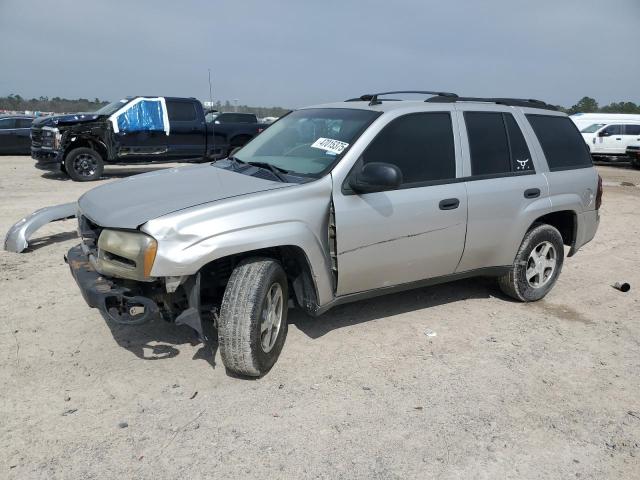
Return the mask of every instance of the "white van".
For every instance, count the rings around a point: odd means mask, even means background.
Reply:
[[[634,122],[628,121],[623,123],[595,123],[581,130],[581,134],[589,147],[592,155],[601,155],[606,156],[625,155],[627,146],[640,143],[640,121]]]
[[[623,123],[627,122],[636,123],[640,123],[640,114],[623,114],[601,113],[577,113],[569,117],[581,131],[586,128],[592,125],[597,124]]]

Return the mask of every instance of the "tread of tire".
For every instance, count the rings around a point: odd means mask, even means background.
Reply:
[[[221,334],[219,338],[221,355],[223,362],[228,369],[237,373],[252,376],[257,376],[261,374],[249,347],[251,340],[253,312],[261,306],[255,297],[255,293],[262,284],[266,270],[273,266],[274,261],[266,258],[253,258],[240,263],[234,270],[229,280],[224,293],[220,318],[224,320],[224,325],[220,325]]]

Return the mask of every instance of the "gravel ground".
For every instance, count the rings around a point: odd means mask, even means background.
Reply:
[[[256,381],[228,377],[213,346],[200,344],[187,328],[157,322],[138,329],[112,326],[84,303],[62,257],[76,242],[73,220],[43,227],[29,252],[22,254],[0,252],[0,406],[0,478],[27,479],[309,478],[580,479],[636,479],[640,477],[640,213],[640,173],[623,166],[599,166],[606,183],[601,225],[595,240],[566,262],[558,284],[545,300],[531,304],[514,303],[501,295],[491,279],[466,280],[339,307],[316,320],[293,310],[288,338],[280,360],[268,375]],[[81,184],[35,170],[29,157],[0,157],[0,233],[23,216],[42,206],[71,201],[98,183]],[[162,167],[108,169],[103,183],[136,172]],[[632,287],[626,295],[610,287],[616,281],[628,281]]]

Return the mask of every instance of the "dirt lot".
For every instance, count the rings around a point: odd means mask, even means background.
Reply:
[[[519,305],[504,298],[491,280],[479,279],[433,287],[340,307],[315,320],[292,311],[289,337],[281,358],[269,375],[257,381],[228,377],[214,349],[196,342],[188,328],[159,323],[136,329],[112,326],[85,305],[62,257],[76,242],[73,220],[54,224],[43,229],[30,252],[23,254],[0,253],[0,417],[0,478],[150,478],[159,479],[194,478],[423,478],[468,479],[475,478],[640,479],[640,187],[640,172],[623,167],[599,167],[606,184],[601,226],[595,240],[566,262],[559,283],[543,302]],[[0,234],[21,217],[42,206],[71,201],[96,184],[79,184],[35,170],[29,157],[0,157]],[[125,175],[145,168],[108,170],[104,183]],[[628,281],[633,288],[626,295],[610,287],[616,281]]]

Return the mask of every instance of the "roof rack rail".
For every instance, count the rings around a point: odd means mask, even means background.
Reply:
[[[377,105],[382,103],[382,100],[377,99],[379,96],[395,94],[416,94],[431,95],[436,97],[449,98],[459,98],[455,93],[444,92],[440,91],[428,91],[408,90],[406,91],[397,91],[383,92],[370,94],[366,94],[359,97],[346,100],[347,102],[360,101],[369,101],[369,106]]]
[[[457,97],[453,98],[448,96],[433,96],[433,97],[426,99],[425,102],[442,103],[465,102],[477,102],[492,103],[509,106],[527,107],[557,111],[556,107],[540,100],[532,99],[506,98],[494,98],[472,97]]]

